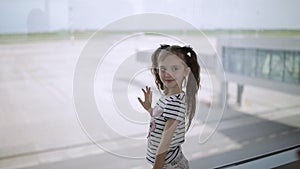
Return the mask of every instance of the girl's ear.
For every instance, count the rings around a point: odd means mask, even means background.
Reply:
[[[191,70],[190,67],[186,67],[185,70],[184,74],[185,72],[185,76],[188,76]]]

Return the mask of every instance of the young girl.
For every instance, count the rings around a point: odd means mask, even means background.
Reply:
[[[186,46],[182,47],[175,45],[171,46],[167,45],[162,45],[152,54],[152,72],[154,76],[157,87],[163,93],[161,97],[154,107],[151,107],[152,97],[152,91],[147,85],[145,89],[142,89],[145,98],[143,102],[141,98],[138,99],[142,106],[150,113],[151,119],[148,137],[148,146],[146,159],[152,164],[154,169],[169,169],[173,168],[184,169],[190,168],[188,162],[182,153],[181,146],[185,139],[185,133],[188,129],[195,114],[196,102],[196,94],[199,88],[200,78],[200,67],[198,63],[196,54],[192,48]]]

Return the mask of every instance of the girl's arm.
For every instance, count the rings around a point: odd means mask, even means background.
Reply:
[[[158,149],[156,156],[155,162],[153,166],[153,169],[162,169],[164,164],[165,159],[174,133],[179,122],[178,120],[172,119],[169,118],[166,123],[164,130],[162,134],[162,138],[159,146]]]

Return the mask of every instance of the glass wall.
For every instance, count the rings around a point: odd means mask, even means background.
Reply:
[[[252,78],[255,83],[257,79],[267,79],[271,82],[281,82],[299,85],[300,51],[287,51],[265,49],[255,43],[260,49],[249,48],[247,37],[262,38],[271,36],[279,39],[285,37],[292,43],[286,43],[279,40],[260,44],[269,45],[278,42],[290,48],[300,45],[300,39],[294,44],[295,37],[300,37],[299,0],[278,1],[270,0],[233,0],[229,1],[209,0],[162,1],[158,0],[149,1],[145,0],[114,0],[110,1],[84,0],[0,0],[0,169],[9,168],[24,168],[28,169],[45,168],[103,168],[107,169],[130,168],[140,169],[153,167],[145,160],[147,145],[147,136],[151,117],[138,101],[137,97],[143,97],[142,87],[149,86],[153,91],[153,107],[161,94],[157,89],[150,68],[151,53],[161,44],[182,44],[189,45],[197,52],[201,71],[201,88],[197,95],[197,109],[192,125],[187,133],[182,149],[192,168],[212,168],[276,151],[300,142],[300,95],[291,94],[275,91],[269,86],[262,88],[248,85],[244,88],[241,107],[227,104],[232,100],[236,101],[236,84],[228,83],[228,93],[219,88],[224,79],[216,71],[220,63],[216,57],[219,50],[219,40],[225,37],[235,37],[248,43],[238,43],[247,48],[236,48],[225,46],[223,50],[223,62],[226,72]],[[219,93],[226,95],[223,100],[218,98]]]

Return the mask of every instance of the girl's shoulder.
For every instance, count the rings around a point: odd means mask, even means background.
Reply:
[[[165,103],[173,103],[171,102],[175,103],[174,102],[176,103],[185,104],[185,93],[183,92],[169,96],[163,98],[165,99],[163,99]]]

